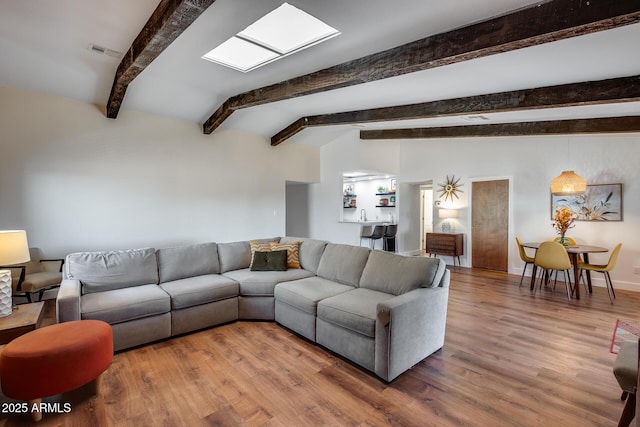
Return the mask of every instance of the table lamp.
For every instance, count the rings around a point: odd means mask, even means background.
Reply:
[[[447,233],[451,232],[451,226],[450,222],[445,219],[458,218],[458,210],[454,209],[439,209],[439,216],[440,218],[444,218],[445,220],[442,224],[442,231],[443,233]]]
[[[7,231],[0,231],[0,265],[5,266],[13,265],[30,261],[26,232],[23,230],[11,230]],[[12,313],[12,285],[11,270],[5,269],[0,271],[0,317],[6,317]]]

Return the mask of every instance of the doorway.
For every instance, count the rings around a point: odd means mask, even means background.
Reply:
[[[429,233],[433,231],[433,191],[432,184],[425,184],[420,186],[420,251],[423,252],[426,247],[426,233]]]
[[[487,181],[477,181],[472,183],[472,238],[472,267],[502,271],[508,271],[509,200],[509,179],[504,179]]]
[[[309,189],[309,183],[286,181],[285,186],[285,236],[309,237],[310,229],[309,216],[309,206],[310,202]]]

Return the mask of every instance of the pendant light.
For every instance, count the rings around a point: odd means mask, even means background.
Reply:
[[[586,190],[586,179],[578,175],[573,171],[563,171],[562,173],[551,181],[550,187],[552,195],[558,195],[573,196],[583,194]]]
[[[555,196],[574,196],[583,194],[586,190],[586,179],[581,176],[576,174],[572,169],[568,171],[564,171],[558,176],[552,180],[550,186],[551,194]],[[567,137],[567,159],[570,160],[570,139]]]

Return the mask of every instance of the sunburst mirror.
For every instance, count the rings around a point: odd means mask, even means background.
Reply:
[[[454,195],[458,200],[459,198],[456,193],[460,192],[460,193],[464,192],[458,188],[464,185],[459,182],[461,178],[456,179],[454,174],[450,180],[447,174],[446,183],[442,184],[437,184],[441,187],[439,196],[441,199],[444,195],[446,202],[449,197],[453,201]]]

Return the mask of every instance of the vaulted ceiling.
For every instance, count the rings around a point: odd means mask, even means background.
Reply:
[[[312,14],[343,32],[338,37],[245,74],[201,59],[203,54],[281,4],[281,0],[135,0],[63,0],[47,2],[0,0],[0,85],[51,93],[109,107],[109,117],[115,117],[120,109],[140,111],[192,121],[209,133],[224,127],[257,133],[272,138],[272,142],[323,144],[356,126],[363,129],[362,138],[377,138],[627,131],[640,129],[640,58],[637,45],[640,35],[640,0],[565,0],[533,3],[529,0],[349,0],[289,0],[291,4]],[[92,52],[90,43],[125,53],[133,44],[133,50],[122,59]]]

